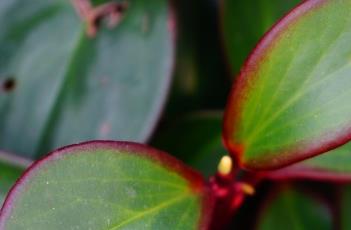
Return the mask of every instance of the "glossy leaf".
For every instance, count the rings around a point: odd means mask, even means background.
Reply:
[[[120,142],[90,142],[64,148],[57,151],[35,164],[30,170],[25,173],[7,198],[0,215],[0,229],[16,229],[21,228],[38,230],[43,229],[148,229],[166,229],[171,226],[175,229],[188,229],[205,228],[206,217],[203,212],[207,207],[204,181],[201,176],[175,159],[163,153],[139,144]]]
[[[4,22],[0,29],[0,82],[4,85],[11,83],[11,88],[1,92],[0,103],[0,148],[12,152],[31,157],[36,157],[57,147],[90,139],[119,139],[143,142],[149,137],[160,114],[169,86],[172,66],[173,46],[173,26],[167,1],[159,0],[144,1],[140,0],[129,0],[129,5],[119,25],[112,29],[102,25],[95,38],[89,38],[86,34],[85,24],[80,19],[69,0],[37,0],[34,4],[28,1],[14,0],[0,0],[0,21]]]
[[[235,85],[228,104],[225,119],[224,138],[228,147],[238,158],[242,166],[248,169],[257,170],[279,168],[333,149],[349,141],[351,136],[351,103],[349,102],[351,81],[351,42],[351,2],[347,0],[328,1],[322,0],[311,0],[305,2],[295,9],[272,29],[264,38],[253,52],[243,69]]]
[[[323,204],[301,192],[291,189],[286,189],[279,193],[269,201],[265,207],[261,211],[261,215],[257,224],[257,229],[262,230],[279,230],[283,229],[288,230],[308,230],[312,229],[329,230],[333,229],[332,224],[332,217],[330,211]]]
[[[302,1],[300,0],[247,0],[243,1],[223,0],[221,2],[221,12],[224,42],[226,50],[233,73],[238,73],[247,56],[259,40],[277,20]]]
[[[222,156],[226,154],[226,151],[223,146],[221,138],[221,133],[222,113],[217,111],[209,111],[207,112],[201,112],[190,114],[175,120],[171,120],[167,123],[158,131],[156,136],[152,142],[152,145],[171,153],[188,164],[201,171],[204,175],[208,177],[216,173],[217,166]]]
[[[351,182],[351,142],[336,149],[323,154],[282,169],[266,172],[266,175],[263,176],[274,180],[297,179],[309,179],[325,181],[327,180],[331,181],[340,182]]]

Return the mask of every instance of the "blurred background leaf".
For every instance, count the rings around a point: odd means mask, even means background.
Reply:
[[[0,100],[0,149],[13,152],[28,157],[36,158],[58,147],[90,139],[108,139],[129,140],[144,142],[149,138],[160,115],[169,88],[173,61],[174,44],[168,2],[161,0],[151,0],[146,2],[141,0],[129,0],[129,6],[120,24],[112,30],[103,25],[96,38],[87,38],[85,27],[74,10],[70,1],[48,0],[38,0],[34,4],[17,0],[5,0],[0,2],[0,21],[4,22],[0,29],[0,81],[3,85]]]
[[[23,158],[17,157],[12,154],[7,153],[0,151],[0,208],[8,192],[17,179],[18,179],[23,172],[32,162],[27,160]]]
[[[198,112],[186,115],[177,119],[163,124],[152,141],[151,145],[170,153],[202,172],[207,177],[216,173],[218,163],[221,157],[227,153],[223,146],[221,136],[222,116],[222,112],[218,111],[204,111],[202,112]]]
[[[224,56],[221,51],[218,6],[218,2],[214,0],[174,0],[172,4],[177,22],[177,52],[174,78],[170,98],[168,102],[165,116],[166,118],[177,117],[181,114],[191,111],[215,109],[223,110],[226,102],[227,95],[231,87],[225,64]]]
[[[337,213],[340,214],[341,225],[341,229],[344,230],[346,230],[351,229],[351,221],[350,217],[351,211],[351,186],[349,185],[345,185],[341,187],[340,196],[340,201],[339,199],[340,204],[339,204],[341,208],[340,212]]]
[[[291,187],[289,187],[270,195],[272,196],[265,203],[260,211],[259,221],[257,223],[257,229],[262,230],[278,230],[282,229],[291,230],[301,230],[305,229],[308,230],[312,229],[329,230],[333,229],[333,222],[332,215],[326,204],[303,192]]]

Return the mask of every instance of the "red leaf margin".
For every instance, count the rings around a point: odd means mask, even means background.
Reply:
[[[300,164],[296,164],[285,168],[272,171],[261,172],[259,176],[263,179],[268,179],[274,181],[298,180],[309,180],[325,182],[331,182],[343,184],[344,183],[351,183],[351,174],[349,173],[337,172],[328,170],[321,168],[316,167],[312,167],[305,165]]]
[[[168,154],[143,144],[123,141],[90,141],[71,145],[60,148],[50,153],[45,157],[33,163],[22,175],[16,182],[9,192],[0,211],[0,229],[4,229],[4,225],[10,216],[13,205],[22,188],[26,186],[27,182],[35,175],[37,171],[41,170],[42,166],[46,165],[56,160],[61,159],[63,155],[70,154],[83,154],[85,153],[80,151],[93,151],[96,149],[106,149],[111,150],[126,151],[126,154],[135,154],[150,160],[158,164],[171,171],[173,171],[187,180],[192,191],[202,197],[202,213],[199,222],[198,229],[203,230],[207,230],[211,221],[212,213],[211,211],[214,205],[214,199],[208,185],[205,181],[202,175],[179,160]]]
[[[245,147],[242,143],[235,143],[232,137],[240,121],[243,103],[245,103],[246,91],[250,89],[250,83],[256,75],[255,74],[258,70],[261,63],[265,60],[265,56],[274,45],[275,41],[279,40],[287,28],[295,23],[312,10],[317,9],[328,3],[334,2],[331,0],[306,0],[301,3],[280,20],[264,35],[247,59],[239,74],[233,86],[228,100],[224,117],[222,138],[225,145],[228,150],[235,159],[241,168],[251,171],[258,171],[278,169],[288,166],[295,163],[318,155],[327,152],[347,143],[351,140],[351,125],[342,130],[334,130],[319,137],[308,141],[302,141],[291,147],[280,151],[280,156],[274,158],[274,162],[268,157],[264,157],[258,161],[251,161],[245,162],[243,158]]]

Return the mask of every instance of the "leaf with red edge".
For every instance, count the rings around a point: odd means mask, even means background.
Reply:
[[[261,230],[279,230],[283,229],[290,230],[307,230],[314,229],[325,230],[332,229],[332,216],[330,211],[326,205],[310,196],[309,196],[302,192],[289,187],[272,195],[271,199],[263,206],[257,225],[256,229]]]
[[[162,152],[139,144],[123,142],[108,142],[96,141],[65,147],[54,152],[47,157],[33,165],[22,177],[9,194],[1,211],[0,218],[0,229],[51,229],[137,229],[167,229],[171,226],[175,229],[206,229],[209,213],[211,209],[207,189],[202,176],[175,159]]]
[[[246,0],[242,1],[228,0],[219,1],[221,5],[221,13],[223,33],[223,38],[230,64],[233,72],[236,74],[239,70],[245,59],[251,50],[268,29],[281,17],[302,1],[300,0]]]
[[[263,173],[263,177],[275,180],[298,179],[308,179],[324,181],[343,182],[351,182],[351,142],[341,147],[310,159],[297,163],[288,167],[277,170],[272,171],[268,171]]]
[[[272,28],[261,41],[251,55],[242,69],[231,93],[225,116],[224,135],[225,142],[232,154],[236,156],[242,167],[252,170],[259,170],[276,169],[328,151],[348,142],[351,137],[351,88],[351,1],[345,0],[328,1],[324,0],[310,0],[303,3],[297,7]]]

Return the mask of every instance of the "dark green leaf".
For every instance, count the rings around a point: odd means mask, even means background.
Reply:
[[[0,205],[2,205],[5,198],[10,189],[14,184],[17,179],[19,178],[23,171],[24,170],[18,167],[11,166],[2,162],[0,162]]]
[[[181,113],[202,109],[222,109],[225,105],[226,98],[230,89],[229,78],[226,73],[226,66],[221,53],[218,17],[217,3],[212,0],[175,0],[173,5],[177,21],[177,50],[175,72],[170,99],[167,104],[166,114],[177,117]]]
[[[31,229],[35,230],[76,229],[190,229],[205,228],[207,218],[204,213],[211,210],[206,201],[206,188],[202,177],[177,160],[163,153],[139,144],[120,142],[91,142],[64,148],[57,151],[35,165],[20,180],[7,198],[0,215],[0,229]]]
[[[341,228],[342,230],[346,230],[351,229],[351,221],[350,217],[351,209],[351,186],[347,185],[349,186],[345,186],[342,188],[341,203],[341,210],[340,214],[341,220]]]
[[[243,167],[253,170],[273,169],[288,165],[333,149],[348,142],[351,137],[351,104],[349,100],[351,96],[350,88],[351,84],[351,2],[347,0],[326,1],[322,0],[310,0],[305,2],[294,10],[274,27],[272,31],[268,33],[251,55],[247,63],[244,67],[232,93],[227,108],[225,122],[224,138],[228,147],[238,158]]]
[[[6,196],[10,189],[15,183],[15,182],[20,176],[23,172],[32,162],[26,159],[14,156],[13,154],[6,153],[2,151],[0,151],[0,203],[1,207]]]
[[[218,163],[220,159],[226,152],[223,146],[221,138],[222,112],[212,111],[210,112],[200,112],[188,115],[184,117],[175,120],[171,120],[162,127],[157,134],[152,143],[152,145],[169,152],[173,153],[176,157],[181,159],[187,163],[201,171],[206,176],[210,176],[216,173]]]
[[[222,3],[221,8],[223,32],[224,40],[227,53],[233,72],[237,73],[244,62],[249,52],[253,49],[255,45],[267,30],[281,17],[301,1],[302,0],[247,0],[243,1],[223,0]]]
[[[301,192],[290,189],[285,189],[274,196],[261,211],[261,215],[257,225],[257,229],[262,230],[312,230],[310,229],[328,230],[332,230],[332,220],[330,211],[326,206]]]
[[[129,7],[125,12],[121,22],[117,27],[110,29],[102,25],[95,38],[87,37],[84,24],[78,16],[69,0],[38,0],[34,2],[18,0],[0,0],[0,21],[4,22],[0,29],[0,80],[3,90],[0,100],[0,148],[27,156],[36,157],[56,147],[89,139],[115,139],[145,141],[152,132],[159,115],[169,87],[173,54],[173,29],[167,1],[159,0],[129,0]],[[11,87],[4,87],[10,83]]]

